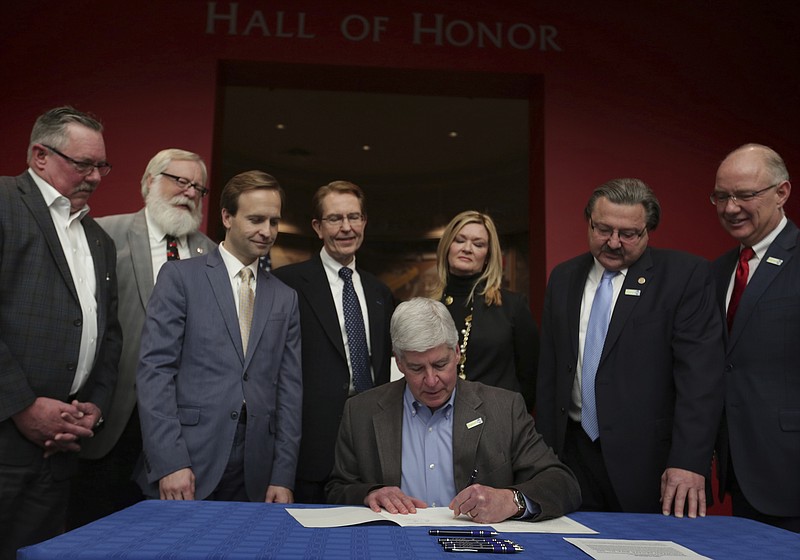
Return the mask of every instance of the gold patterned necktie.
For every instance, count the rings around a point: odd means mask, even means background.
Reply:
[[[244,355],[246,355],[247,351],[250,331],[252,322],[255,296],[252,288],[253,272],[249,267],[244,267],[238,274],[240,281],[238,292],[239,300],[239,322]]]

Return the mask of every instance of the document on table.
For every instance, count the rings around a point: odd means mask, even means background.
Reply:
[[[671,541],[630,540],[616,539],[603,539],[569,538],[564,537],[566,541],[577,547],[596,560],[622,560],[632,558],[653,558],[661,560],[711,560],[710,558],[700,555],[689,549]]]
[[[419,508],[415,514],[391,514],[383,510],[379,514],[364,506],[345,506],[332,508],[286,508],[287,512],[291,515],[303,526],[309,528],[322,528],[341,527],[379,521],[389,521],[401,526],[424,526],[443,527],[464,526],[473,529],[494,529],[501,532],[571,533],[572,534],[595,534],[595,531],[567,517],[538,522],[516,521],[510,520],[489,525],[479,525],[466,516],[454,517],[452,512],[448,507]]]

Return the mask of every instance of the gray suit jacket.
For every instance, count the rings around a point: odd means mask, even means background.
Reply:
[[[800,382],[800,231],[791,220],[771,244],[744,291],[729,335],[726,340],[725,383],[719,389],[725,396],[725,413],[718,448],[720,489],[724,490],[727,479],[728,459],[732,454],[736,478],[747,500],[759,511],[772,516],[791,517],[800,516]],[[718,301],[723,317],[726,309],[727,288],[737,265],[739,251],[738,246],[714,262]]]
[[[268,484],[293,488],[301,430],[302,378],[300,360],[300,326],[296,293],[267,272],[258,270],[255,305],[247,355],[243,354],[241,337],[232,288],[218,247],[209,255],[187,260],[167,262],[162,268],[148,304],[137,374],[137,397],[143,436],[144,461],[135,477],[146,495],[157,498],[159,479],[182,468],[191,467],[196,477],[196,499],[204,499],[215,489],[224,471],[231,449],[243,400],[247,402],[247,420],[244,475],[248,496],[253,501],[264,501]]]
[[[96,222],[105,230],[114,241],[117,251],[116,267],[119,293],[119,317],[123,334],[123,344],[117,383],[109,410],[104,414],[105,424],[104,429],[82,444],[81,456],[90,459],[101,459],[115,446],[129,420],[136,402],[135,382],[142,328],[145,320],[146,307],[154,286],[154,278],[148,228],[144,208],[135,213],[96,218]],[[192,257],[205,254],[213,250],[217,245],[201,232],[193,232],[186,237]]]
[[[478,468],[478,483],[495,488],[516,488],[539,505],[542,511],[537,520],[561,516],[577,509],[581,502],[579,486],[571,471],[560,462],[535,429],[521,394],[473,382],[458,380],[454,405],[452,445],[455,486],[458,492],[467,486],[473,469]],[[327,490],[329,503],[361,505],[369,491],[382,486],[401,486],[401,468],[404,380],[399,380],[353,397],[346,402],[336,448],[336,461]],[[468,429],[467,424],[479,417],[484,421],[480,424]]]
[[[78,360],[81,332],[82,314],[76,289],[50,213],[38,188],[26,170],[21,176],[0,178],[0,347],[0,464],[27,465],[42,454],[42,449],[22,436],[10,417],[33,403],[38,396],[67,401]],[[95,267],[97,308],[98,342],[90,377],[78,396],[80,400],[95,403],[104,414],[108,409],[117,375],[117,367],[122,344],[121,333],[117,317],[117,294],[114,245],[111,238],[87,215],[82,222]],[[74,465],[74,454],[54,455],[53,468],[55,477],[67,476]]]

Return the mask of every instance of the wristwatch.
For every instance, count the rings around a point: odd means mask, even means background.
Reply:
[[[518,509],[517,513],[509,519],[517,519],[523,516],[526,511],[526,504],[524,496],[521,491],[512,488],[513,497],[515,504]]]

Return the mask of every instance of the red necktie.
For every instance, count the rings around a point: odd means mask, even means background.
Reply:
[[[741,298],[747,284],[749,273],[749,261],[755,254],[751,247],[745,247],[740,254],[735,276],[733,288],[727,311],[727,323],[730,332],[732,325]]]
[[[174,236],[168,235],[166,237],[166,241],[167,261],[180,260],[178,249],[177,240]]]

